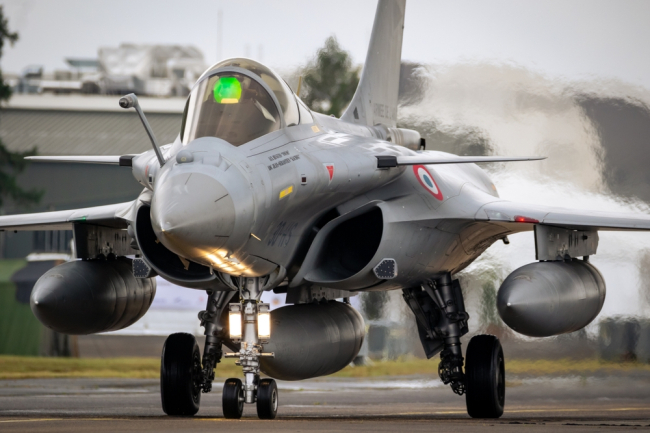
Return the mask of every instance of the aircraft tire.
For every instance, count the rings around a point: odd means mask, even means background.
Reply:
[[[201,391],[200,387],[201,363],[200,351],[194,336],[186,333],[174,333],[167,338],[163,347],[161,359],[161,396],[163,412],[171,416],[193,416],[198,412],[200,405]]]
[[[277,414],[278,406],[278,389],[275,380],[271,379],[261,379],[258,386],[257,395],[257,411],[259,419],[275,419]]]
[[[497,337],[490,335],[479,335],[473,337],[469,342],[466,353],[466,403],[468,414],[474,418],[500,418],[504,412],[505,394],[505,375],[503,350]]]
[[[226,380],[223,388],[222,401],[222,406],[224,417],[228,419],[240,419],[243,413],[244,405],[243,385],[241,380],[236,378],[231,378]]]

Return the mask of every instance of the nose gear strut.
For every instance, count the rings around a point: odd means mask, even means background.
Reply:
[[[268,304],[260,304],[259,299],[266,286],[262,286],[262,278],[242,278],[243,285],[239,288],[240,305],[233,304],[233,307],[241,313],[241,327],[240,350],[237,352],[224,354],[225,358],[238,358],[236,364],[241,366],[244,374],[244,382],[241,386],[243,392],[237,394],[225,388],[223,396],[224,414],[227,418],[240,418],[243,410],[243,402],[248,404],[257,403],[258,416],[263,419],[272,419],[276,416],[278,404],[277,387],[273,379],[260,380],[260,367],[259,358],[264,357],[275,357],[274,353],[263,353],[263,345],[266,341],[260,339],[258,329],[259,312],[268,312]],[[234,384],[237,379],[229,379]],[[239,410],[232,410],[228,408],[236,408]]]

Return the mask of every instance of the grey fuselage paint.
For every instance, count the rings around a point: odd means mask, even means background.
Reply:
[[[412,166],[377,169],[377,155],[418,155],[413,150],[376,138],[371,128],[347,123],[334,118],[314,114],[314,123],[286,127],[236,147],[219,138],[203,137],[183,145],[179,140],[163,148],[167,163],[160,169],[152,150],[133,158],[134,176],[153,192],[151,217],[154,230],[163,245],[185,259],[227,274],[253,277],[267,275],[280,265],[290,270],[289,281],[293,287],[305,284],[347,290],[387,290],[416,285],[435,275],[458,272],[474,260],[495,241],[525,226],[476,220],[475,216],[485,204],[501,200],[488,176],[475,164]],[[356,213],[369,212],[371,208],[380,209],[380,238],[375,251],[367,252],[367,263],[358,265],[352,274],[330,275],[319,272],[318,249],[329,241],[326,236]],[[381,281],[372,270],[385,258],[393,259],[399,268],[394,278]],[[193,155],[182,163],[175,155],[181,152]],[[333,213],[337,216],[318,227],[324,215]]]

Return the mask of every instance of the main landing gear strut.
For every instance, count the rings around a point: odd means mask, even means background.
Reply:
[[[201,324],[205,329],[206,340],[202,360],[197,342],[193,335],[184,333],[173,334],[168,337],[163,348],[161,364],[161,396],[163,409],[166,414],[177,416],[192,416],[199,411],[201,393],[211,392],[216,367],[223,356],[238,359],[236,363],[242,366],[245,379],[231,378],[224,383],[222,401],[224,417],[232,419],[241,418],[245,403],[256,403],[258,416],[262,419],[275,419],[278,407],[278,389],[274,379],[260,379],[260,357],[273,357],[274,353],[263,353],[263,345],[270,337],[270,321],[269,306],[259,302],[262,292],[275,285],[266,278],[240,278],[238,291],[221,292],[209,291],[206,309],[198,314]],[[222,353],[222,343],[227,339],[240,346],[240,351],[232,353]],[[285,275],[280,271],[275,279],[275,284]],[[226,320],[231,335],[226,335]],[[237,302],[230,303],[237,294]]]
[[[477,418],[498,418],[503,414],[505,397],[505,376],[503,351],[497,337],[490,335],[477,335],[471,339],[466,352],[467,361],[463,372],[463,359],[460,338],[468,332],[468,315],[465,310],[463,295],[458,280],[451,280],[451,275],[447,274],[419,287],[404,289],[403,296],[407,304],[415,314],[420,338],[428,359],[440,352],[441,361],[438,368],[439,375],[444,384],[449,384],[454,392],[459,395],[466,394],[466,404],[469,416]]]

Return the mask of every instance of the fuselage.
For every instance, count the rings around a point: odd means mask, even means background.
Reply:
[[[506,234],[505,228],[474,220],[474,216],[485,204],[499,199],[495,187],[484,172],[474,164],[377,168],[377,155],[414,155],[415,151],[374,137],[371,129],[348,124],[333,118],[316,115],[313,122],[283,128],[237,147],[215,137],[203,137],[183,145],[179,140],[164,149],[167,162],[159,169],[154,155],[142,154],[134,164],[134,171],[144,166],[145,177],[139,180],[153,191],[151,218],[157,237],[166,247],[184,259],[233,275],[258,276],[269,274],[279,265],[289,270],[290,283],[313,283],[345,289],[361,290],[368,284],[375,289],[392,288],[408,285],[442,272],[456,272],[469,264],[492,243]],[[319,230],[356,209],[371,205],[381,208],[384,226],[375,252],[396,260],[400,270],[398,277],[387,281],[362,281],[350,282],[348,278],[308,277],[301,267]]]

